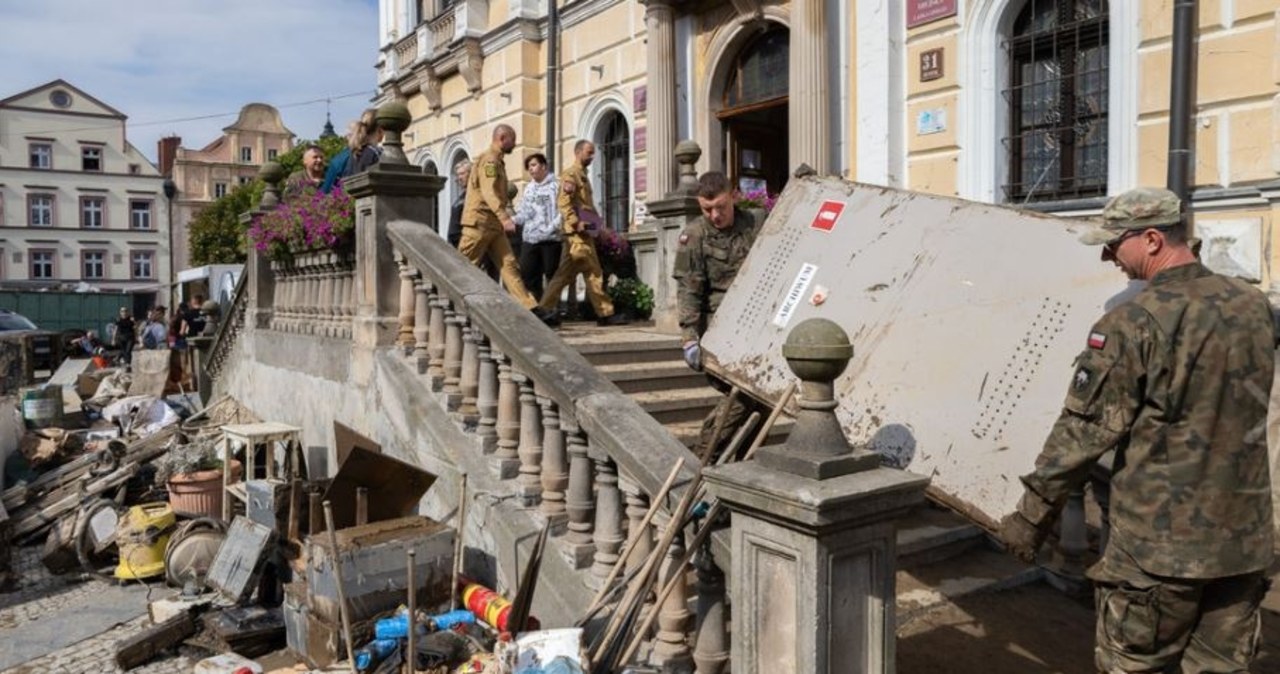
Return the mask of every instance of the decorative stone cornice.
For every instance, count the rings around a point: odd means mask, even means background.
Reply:
[[[420,92],[426,100],[430,108],[434,111],[442,108],[442,81],[430,64],[425,64],[416,70],[415,74]]]
[[[478,92],[482,85],[482,69],[484,58],[480,39],[474,38],[466,38],[463,42],[458,65],[458,70],[464,79],[470,92]]]

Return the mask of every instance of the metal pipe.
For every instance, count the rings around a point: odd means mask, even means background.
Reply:
[[[1196,91],[1195,68],[1197,41],[1195,32],[1198,13],[1197,0],[1176,0],[1173,13],[1172,59],[1171,76],[1169,141],[1167,175],[1167,188],[1178,195],[1183,204],[1183,213],[1189,213],[1189,197],[1193,178],[1192,167],[1192,147],[1191,124]]]
[[[339,602],[339,609],[347,658],[352,674],[358,674],[354,656],[353,635],[350,619],[350,613],[347,603],[340,554],[338,547],[331,504],[329,500],[323,500],[323,507],[334,571]]]
[[[556,170],[556,123],[557,113],[556,100],[558,76],[558,67],[559,21],[557,0],[548,0],[547,37],[546,95],[545,126],[545,153],[548,163],[548,170],[554,174]]]
[[[415,580],[416,552],[412,547],[407,551],[407,585],[408,595],[407,599],[408,619],[407,649],[406,656],[406,671],[410,674],[416,673],[416,584]]]

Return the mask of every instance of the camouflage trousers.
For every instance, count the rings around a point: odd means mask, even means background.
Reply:
[[[1157,577],[1146,574],[1127,553],[1109,548],[1104,559],[1089,571],[1096,584],[1096,667],[1107,674],[1152,673],[1247,673],[1258,651],[1261,634],[1261,602],[1267,590],[1267,580],[1263,571],[1216,579],[1184,579]]]

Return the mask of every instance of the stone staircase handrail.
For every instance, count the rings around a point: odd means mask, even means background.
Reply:
[[[565,410],[571,410],[583,430],[591,437],[591,448],[605,453],[648,494],[657,493],[676,459],[685,459],[685,466],[667,505],[674,506],[696,469],[698,458],[574,349],[562,341],[530,312],[520,307],[508,294],[428,227],[412,221],[400,220],[388,224],[388,234],[393,246],[413,268],[424,274],[450,299],[465,308],[470,320],[478,326],[499,351],[509,357],[517,369],[534,381],[540,392]]]

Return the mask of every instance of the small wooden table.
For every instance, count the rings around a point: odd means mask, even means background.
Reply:
[[[223,479],[224,494],[222,515],[224,520],[231,521],[231,496],[247,504],[248,500],[246,481],[256,478],[256,447],[267,445],[266,453],[265,478],[269,480],[290,481],[302,464],[301,428],[276,422],[264,422],[251,424],[230,424],[222,426],[221,454],[224,462]],[[243,479],[233,485],[230,481],[230,463],[239,447],[245,447],[245,469]],[[283,463],[278,472],[275,449],[278,444],[284,447]]]

